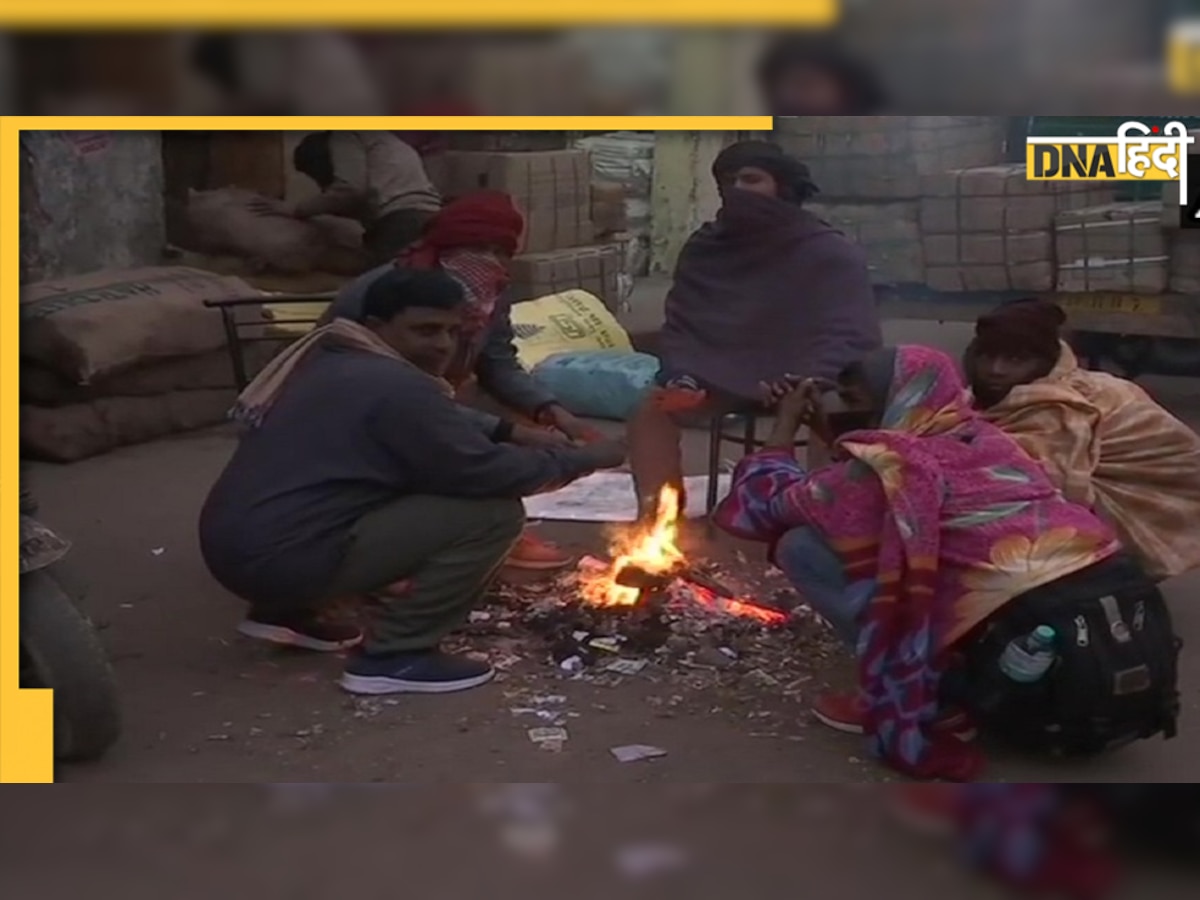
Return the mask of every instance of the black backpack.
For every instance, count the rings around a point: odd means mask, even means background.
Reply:
[[[1161,734],[1166,740],[1175,736],[1180,704],[1177,682],[1178,655],[1182,646],[1160,590],[1130,558],[1121,555],[1018,597],[988,621],[967,650],[962,699],[984,729],[1023,750],[1063,756],[1094,755]],[[1011,640],[1030,634],[1039,624],[1053,627],[1057,635],[1055,664],[1043,678],[1027,685],[1010,680],[1000,670],[998,660]]]

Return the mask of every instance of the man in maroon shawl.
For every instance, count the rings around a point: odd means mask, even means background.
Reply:
[[[629,425],[630,459],[642,516],[652,515],[663,486],[671,485],[682,492],[681,416],[696,412],[708,417],[744,409],[762,412],[763,386],[789,376],[833,379],[846,366],[881,346],[881,332],[865,254],[858,245],[802,206],[817,191],[806,166],[769,141],[744,141],[724,149],[712,165],[723,203],[715,220],[698,228],[681,252],[666,305],[666,320],[661,335],[659,384],[635,414]]]

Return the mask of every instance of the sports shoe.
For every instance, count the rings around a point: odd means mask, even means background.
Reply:
[[[522,534],[513,550],[506,561],[505,565],[517,569],[537,571],[551,571],[566,568],[573,561],[571,556],[552,543],[542,540],[527,530]]]
[[[835,693],[827,693],[818,696],[811,707],[813,716],[828,727],[844,733],[861,735],[865,733],[866,710],[861,700],[855,695]],[[978,733],[963,712],[952,709],[944,711],[933,725],[935,731],[951,734],[963,742],[972,741]]]
[[[488,662],[465,656],[447,654],[434,650],[417,653],[403,653],[385,656],[370,656],[360,653],[349,661],[340,680],[341,687],[350,693],[366,695],[401,693],[448,693],[470,689],[485,684],[494,677],[495,671]]]
[[[356,646],[363,641],[363,633],[357,626],[343,622],[325,621],[311,614],[289,617],[265,617],[261,615],[251,615],[238,626],[238,630],[242,635],[280,645],[320,652],[335,652]]]

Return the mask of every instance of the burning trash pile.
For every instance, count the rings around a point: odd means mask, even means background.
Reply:
[[[555,665],[566,675],[600,679],[636,675],[653,660],[690,673],[700,670],[745,676],[765,687],[784,686],[794,680],[798,667],[810,668],[831,652],[835,642],[806,607],[755,600],[754,593],[789,596],[780,573],[764,577],[778,579],[777,585],[757,584],[753,592],[716,566],[690,559],[679,545],[679,495],[669,487],[662,493],[655,521],[648,527],[630,527],[613,536],[608,560],[585,556],[576,569],[549,583],[519,586],[499,585],[489,604],[473,616],[470,631],[477,635],[506,635],[514,638],[525,631],[541,641]]]

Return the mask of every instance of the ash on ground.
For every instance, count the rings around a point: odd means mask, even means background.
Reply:
[[[694,690],[720,687],[753,689],[780,697],[799,698],[830,658],[845,655],[827,626],[796,598],[780,572],[769,570],[750,583],[735,584],[715,563],[696,568],[746,597],[755,597],[756,606],[780,613],[779,624],[765,624],[753,616],[730,615],[700,601],[687,578],[677,579],[661,591],[646,591],[634,607],[599,607],[581,599],[578,571],[571,571],[549,581],[520,585],[498,582],[458,638],[458,648],[484,652],[503,674],[528,661],[549,668],[557,677],[610,686],[632,677]]]

